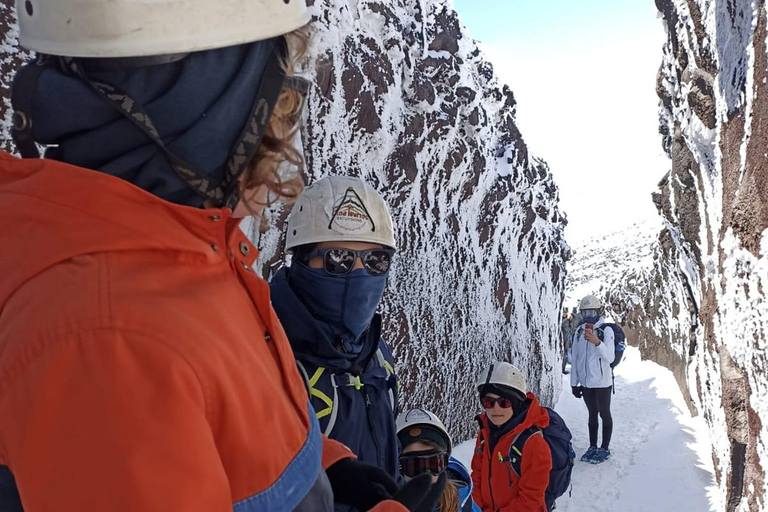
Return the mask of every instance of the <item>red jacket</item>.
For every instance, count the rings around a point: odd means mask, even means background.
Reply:
[[[527,397],[532,401],[524,420],[518,425],[501,437],[491,452],[489,445],[490,433],[487,415],[481,414],[477,418],[481,425],[472,462],[472,478],[474,485],[473,498],[476,504],[485,512],[546,512],[545,492],[548,485],[552,462],[550,448],[542,436],[537,434],[530,437],[523,447],[522,453],[521,476],[516,475],[509,461],[511,446],[520,433],[533,426],[544,428],[549,425],[549,417],[547,411],[542,408],[534,395],[528,392]]]
[[[11,468],[26,512],[127,511],[242,512],[253,510],[291,510],[304,496],[322,468],[352,454],[337,443],[322,439],[287,339],[271,307],[268,286],[252,269],[257,254],[227,210],[202,210],[167,203],[122,180],[100,173],[47,160],[21,160],[0,152],[0,464]],[[387,502],[379,509],[404,510],[399,504]]]

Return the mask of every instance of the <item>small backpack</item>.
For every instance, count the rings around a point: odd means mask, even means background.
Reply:
[[[613,331],[614,335],[614,360],[610,363],[610,367],[613,369],[619,364],[623,356],[626,346],[626,337],[621,327],[613,323],[607,323],[595,329],[598,337],[602,342],[603,338],[603,329],[607,327]]]
[[[519,478],[521,474],[521,465],[523,448],[528,439],[534,435],[542,435],[550,448],[552,459],[552,467],[548,484],[545,494],[546,509],[551,512],[554,508],[555,500],[565,493],[570,486],[572,469],[575,463],[576,455],[571,442],[572,436],[563,419],[552,409],[544,407],[549,416],[550,422],[546,428],[532,427],[521,432],[510,447],[509,460],[512,469]]]

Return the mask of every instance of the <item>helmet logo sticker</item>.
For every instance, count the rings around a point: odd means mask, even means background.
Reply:
[[[356,232],[373,227],[373,222],[364,204],[360,198],[356,193],[351,194],[345,193],[343,197],[334,204],[333,209],[333,213],[329,227],[337,230],[349,232]]]
[[[424,411],[420,409],[414,409],[409,411],[406,417],[406,421],[430,421],[431,417]]]

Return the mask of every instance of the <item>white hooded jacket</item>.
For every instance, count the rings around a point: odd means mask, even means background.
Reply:
[[[610,366],[615,357],[614,346],[614,334],[612,329],[608,328],[604,329],[601,343],[596,346],[586,340],[584,336],[584,324],[577,327],[573,334],[572,345],[571,386],[583,386],[589,388],[604,388],[612,386],[612,370]],[[594,324],[595,330],[606,324],[605,320],[601,317]]]

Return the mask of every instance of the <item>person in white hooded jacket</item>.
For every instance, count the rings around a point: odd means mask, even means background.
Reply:
[[[609,328],[601,328],[607,323],[602,316],[604,307],[601,300],[593,295],[588,295],[580,301],[581,322],[574,330],[572,342],[572,357],[571,380],[572,392],[576,398],[583,398],[589,413],[588,426],[590,441],[590,446],[581,458],[582,462],[599,464],[611,457],[609,447],[613,425],[610,408],[613,373],[610,365],[614,358],[614,332]],[[600,447],[597,446],[598,430],[598,414],[602,422],[602,441]]]

